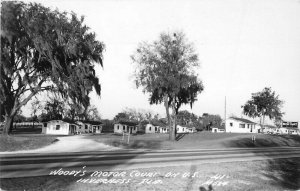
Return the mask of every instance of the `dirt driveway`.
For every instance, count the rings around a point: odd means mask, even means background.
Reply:
[[[119,149],[119,148],[106,145],[102,143],[94,141],[95,140],[90,139],[86,139],[86,136],[92,136],[90,135],[76,135],[74,136],[57,137],[58,141],[57,141],[52,144],[42,148],[31,150],[12,151],[8,152],[0,152],[0,154],[27,153],[49,153],[70,152],[76,152],[95,151],[100,151],[115,150]]]

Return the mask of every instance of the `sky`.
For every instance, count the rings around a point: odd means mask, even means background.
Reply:
[[[143,94],[142,89],[136,89],[132,76],[135,67],[130,58],[141,41],[151,42],[158,39],[160,32],[184,31],[189,41],[193,43],[200,60],[201,66],[197,72],[204,85],[204,91],[200,94],[192,109],[188,105],[181,108],[200,116],[204,113],[217,114],[224,118],[225,112],[225,95],[226,97],[226,118],[231,115],[242,116],[242,105],[251,98],[251,93],[259,92],[265,87],[271,87],[284,103],[282,110],[285,114],[283,119],[287,121],[300,121],[299,107],[300,103],[300,21],[300,0],[165,0],[91,0],[87,1],[79,0],[49,0],[47,1],[35,1],[53,9],[57,8],[61,11],[72,11],[79,15],[85,15],[85,24],[90,27],[90,31],[95,32],[98,40],[105,44],[106,48],[104,54],[104,67],[97,66],[96,71],[101,83],[102,89],[100,97],[93,93],[91,94],[92,102],[98,109],[102,117],[111,119],[125,108],[146,109],[165,117],[165,110],[163,105],[150,105],[148,101],[149,95]]]

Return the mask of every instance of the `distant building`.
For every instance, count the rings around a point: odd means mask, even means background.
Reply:
[[[264,133],[271,134],[275,134],[277,129],[279,129],[275,126],[271,125],[263,125],[263,128],[260,129],[262,129],[261,132]],[[262,126],[258,124],[255,126],[260,127]]]
[[[295,135],[299,135],[300,133],[299,129],[294,127],[282,127],[278,128],[275,130],[275,134],[279,134],[284,135],[288,134]]]
[[[197,132],[196,128],[194,127],[187,127],[186,129],[187,133],[193,133]]]
[[[215,133],[222,133],[226,132],[225,129],[225,127],[223,126],[213,126],[212,128],[212,132]]]
[[[257,124],[249,120],[241,118],[233,117],[229,117],[231,118],[226,119],[225,127],[225,131],[229,133],[259,133],[260,131],[260,127],[256,125]]]
[[[297,128],[289,128],[288,130],[288,134],[295,135],[300,135],[300,130]]]
[[[116,133],[120,134],[125,133],[136,134],[138,130],[137,125],[137,123],[135,122],[125,121],[121,121],[119,122],[114,124],[114,133]]]
[[[177,134],[182,133],[189,133],[187,131],[187,127],[181,126],[182,125],[177,125],[176,128],[176,133],[179,133]]]

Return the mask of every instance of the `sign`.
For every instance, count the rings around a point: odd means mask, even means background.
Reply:
[[[291,127],[298,128],[298,122],[289,122],[283,121],[282,123],[282,127]]]

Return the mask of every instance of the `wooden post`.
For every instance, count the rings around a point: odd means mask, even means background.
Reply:
[[[129,131],[128,136],[127,144],[129,144],[130,137],[130,133]]]

